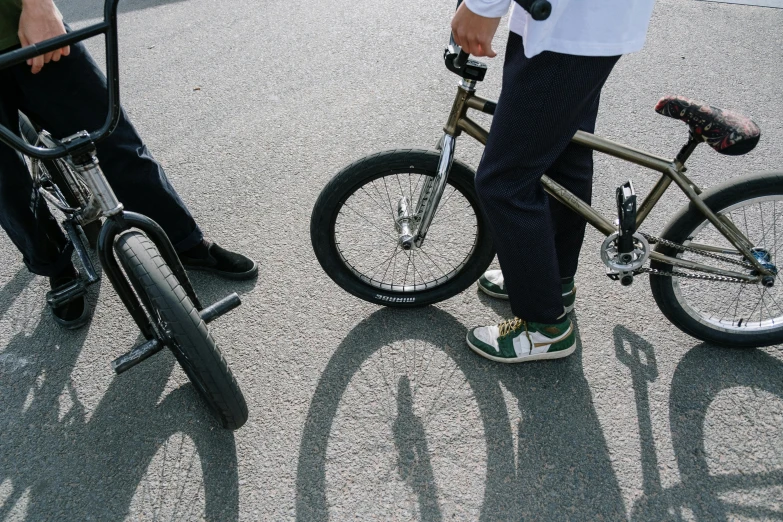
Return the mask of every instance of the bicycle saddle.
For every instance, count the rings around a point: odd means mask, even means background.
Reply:
[[[722,154],[731,155],[741,155],[751,151],[756,145],[760,138],[760,128],[749,118],[736,112],[717,108],[682,96],[671,95],[661,98],[655,107],[655,111],[662,115],[682,120],[688,124],[694,136],[701,136],[713,149]]]

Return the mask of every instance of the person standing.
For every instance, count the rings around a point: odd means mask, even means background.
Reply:
[[[575,293],[574,279],[586,224],[583,218],[547,196],[539,180],[545,173],[588,204],[591,200],[593,167],[591,150],[569,142],[577,130],[594,132],[601,89],[621,55],[642,49],[655,0],[550,0],[553,9],[547,21],[535,21],[520,5],[514,4],[510,19],[510,31],[505,58],[502,88],[485,151],[476,175],[476,189],[488,218],[501,269],[487,271],[478,282],[480,290],[494,297],[509,299],[514,318],[500,324],[473,328],[466,340],[475,353],[498,362],[513,363],[564,357],[574,352],[577,338],[567,312],[573,309]],[[497,56],[491,44],[501,18],[507,11],[512,0],[464,0],[451,21],[455,42],[473,56]]]

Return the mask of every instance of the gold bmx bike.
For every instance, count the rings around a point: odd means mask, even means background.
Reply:
[[[638,204],[631,180],[616,189],[617,215],[609,220],[546,175],[540,180],[549,196],[585,218],[588,223],[606,236],[599,253],[609,276],[627,286],[638,276],[648,273],[654,299],[666,318],[681,330],[701,340],[724,345],[757,347],[783,343],[783,295],[777,282],[778,218],[783,211],[783,172],[770,172],[736,178],[709,190],[703,190],[686,175],[686,160],[703,141],[722,154],[744,154],[756,147],[761,131],[750,118],[677,96],[667,96],[656,105],[656,112],[685,121],[689,127],[688,140],[673,160],[664,158],[579,130],[572,142],[661,173],[650,193]],[[311,240],[316,255],[325,272],[344,290],[369,302],[396,307],[426,306],[449,298],[470,287],[489,266],[495,255],[487,220],[483,216],[474,186],[474,173],[467,164],[455,159],[455,142],[464,133],[485,145],[489,133],[468,116],[468,109],[492,115],[497,103],[478,96],[475,89],[486,73],[486,64],[473,60],[452,41],[444,54],[446,68],[462,77],[437,150],[388,150],[359,159],[339,172],[321,192],[311,216]],[[690,199],[658,236],[642,231],[642,224],[673,182]]]

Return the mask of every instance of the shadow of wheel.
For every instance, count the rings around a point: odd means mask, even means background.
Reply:
[[[433,411],[441,409],[458,414],[452,407],[467,409],[474,403],[481,420],[479,446],[485,453],[486,475],[477,488],[483,488],[483,497],[476,507],[482,519],[498,519],[509,515],[493,511],[510,502],[497,502],[498,497],[513,497],[517,493],[504,485],[515,478],[514,447],[508,412],[498,380],[492,378],[491,369],[464,347],[465,327],[445,311],[430,307],[416,310],[379,310],[356,326],[338,347],[321,376],[305,421],[297,471],[296,515],[298,520],[327,520],[334,505],[328,498],[327,464],[337,459],[352,466],[352,471],[383,483],[384,499],[369,497],[366,503],[396,509],[389,497],[395,479],[404,480],[415,493],[413,501],[421,519],[436,520],[447,517],[440,512],[438,500],[459,490],[460,484],[448,483],[441,489],[435,483],[429,457],[436,458],[439,450],[427,451],[427,444],[434,442],[422,433]],[[465,425],[441,418],[433,429],[446,440],[444,452],[454,452],[454,461],[466,460],[459,447],[461,434],[454,428]],[[339,467],[340,488],[350,502],[357,476],[345,477],[346,467]],[[480,469],[461,469],[457,477],[468,482],[473,475],[481,482]],[[345,394],[363,398],[365,402],[340,408]],[[385,425],[387,441],[371,432],[370,428]],[[348,442],[327,456],[338,435]],[[469,390],[466,394],[450,402],[452,390]],[[394,364],[398,378],[385,382]],[[396,470],[393,477],[383,476],[384,466]],[[367,367],[369,363],[378,371],[377,380]],[[397,404],[384,407],[384,396]],[[357,411],[364,405],[378,410]],[[360,388],[362,379],[367,379],[367,388]],[[424,400],[424,407],[418,410],[414,407]],[[391,462],[384,462],[390,455],[396,455]],[[389,516],[404,515],[397,510]]]
[[[135,434],[133,438],[145,440],[148,444],[137,444],[134,460],[124,472],[134,473],[133,479],[138,486],[125,501],[128,507],[126,517],[135,520],[238,520],[239,503],[237,458],[233,434],[220,428],[207,414],[196,410],[200,405],[192,385],[186,384],[172,391],[153,412],[158,418],[144,424],[150,428]],[[188,409],[195,415],[196,419],[183,423],[182,413]]]
[[[733,444],[724,448],[719,457],[706,445],[709,408],[728,392],[738,405],[756,404],[756,410],[763,410],[766,405],[758,401],[768,394],[783,401],[783,362],[760,350],[752,351],[722,348],[702,344],[689,351],[676,368],[671,387],[669,414],[673,447],[680,475],[681,483],[656,495],[641,499],[634,508],[632,520],[658,520],[663,519],[716,521],[738,519],[780,519],[780,494],[783,489],[783,470],[779,467],[783,459],[783,453],[777,449],[775,463],[756,456],[755,461],[742,456],[749,441],[731,437],[735,432],[729,430],[725,437],[730,437]],[[727,473],[715,469],[725,458],[730,466],[758,466],[761,461],[772,469],[748,472],[738,467],[737,473]],[[752,423],[759,413],[747,410],[741,421]],[[773,431],[780,437],[782,425],[775,430],[765,429],[766,435]]]

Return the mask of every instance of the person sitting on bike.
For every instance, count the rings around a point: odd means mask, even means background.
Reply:
[[[569,142],[577,130],[594,133],[601,89],[621,55],[642,49],[655,0],[551,0],[552,12],[546,21],[535,21],[518,5],[513,5],[504,68],[502,89],[484,154],[475,179],[477,192],[488,218],[501,269],[486,271],[478,286],[489,295],[509,299],[515,318],[496,325],[475,328],[468,333],[468,343],[476,353],[496,361],[510,363],[559,358],[572,354],[576,345],[575,331],[567,314],[573,308],[575,292],[574,277],[585,230],[586,220],[547,195],[539,181],[544,173],[587,203],[591,200],[593,168],[592,151]],[[496,56],[491,44],[501,18],[507,11],[511,0],[465,0],[452,19],[454,41],[473,56]]]
[[[248,279],[256,276],[258,269],[256,262],[240,254],[229,251],[206,239],[183,202],[169,182],[160,164],[155,161],[123,111],[114,133],[97,145],[97,154],[104,172],[118,198],[127,209],[150,217],[162,226],[172,242],[186,268],[207,271],[232,279]],[[108,112],[106,79],[83,45],[79,43],[46,54],[0,72],[0,124],[14,130],[19,130],[19,110],[56,137],[63,138],[82,130],[93,130],[101,127]],[[38,194],[34,192],[30,174],[22,157],[8,146],[0,143],[0,224],[20,251],[27,267],[32,273],[49,277],[52,289],[64,287],[80,276],[71,259],[73,248]],[[0,0],[0,52],[37,43],[66,33],[61,15],[52,0]],[[91,312],[83,296],[52,310],[56,322],[68,328],[78,328],[89,320]]]

